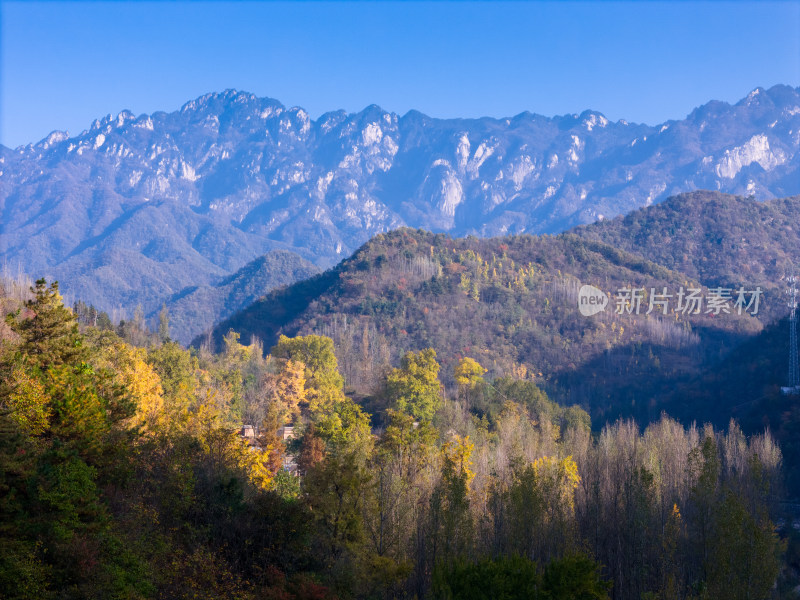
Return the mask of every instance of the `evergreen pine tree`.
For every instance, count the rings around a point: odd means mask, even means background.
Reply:
[[[44,371],[51,367],[56,367],[67,364],[78,365],[85,357],[85,351],[82,345],[82,339],[79,333],[77,320],[72,312],[64,306],[58,290],[58,282],[54,282],[48,287],[45,279],[39,279],[31,290],[35,297],[25,303],[26,314],[21,315],[19,311],[7,317],[7,322],[13,331],[21,337],[20,353],[26,357],[29,365]]]

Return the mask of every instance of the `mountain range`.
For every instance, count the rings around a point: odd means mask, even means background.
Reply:
[[[688,190],[711,189],[766,200],[800,193],[800,88],[778,86],[756,89],[734,105],[712,100],[682,119],[653,126],[610,120],[594,111],[547,118],[526,112],[507,119],[435,119],[415,111],[399,116],[373,105],[355,114],[337,110],[313,119],[302,109],[234,90],[203,95],[174,112],[136,115],[126,111],[97,120],[77,136],[56,130],[41,141],[13,149],[0,147],[0,260],[9,268],[62,281],[62,290],[106,310],[139,305],[152,315],[166,302],[173,309],[178,339],[187,340],[198,331],[178,324],[188,322],[179,301],[202,287],[217,287],[269,251],[284,250],[323,269],[341,261],[374,235],[405,226],[462,235],[493,236],[524,233],[556,233],[578,225],[608,219]],[[287,280],[260,279],[254,298]],[[222,303],[221,318],[243,306]]]

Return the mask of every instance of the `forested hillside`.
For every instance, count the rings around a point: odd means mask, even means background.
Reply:
[[[521,369],[491,378],[481,363],[487,356],[463,355],[454,364],[442,367],[436,351],[428,348],[406,354],[374,382],[376,391],[367,412],[347,393],[331,338],[315,335],[278,338],[266,354],[261,344],[243,345],[235,333],[226,334],[218,354],[203,348],[187,351],[169,339],[169,321],[162,317],[158,333],[150,333],[139,322],[122,322],[116,329],[106,316],[81,320],[64,307],[56,285],[40,280],[29,290],[19,282],[2,281],[0,307],[5,318],[0,330],[0,589],[4,598],[232,598],[257,599],[412,598],[588,599],[767,598],[771,593],[782,595],[795,584],[796,553],[783,554],[794,530],[775,521],[780,517],[781,453],[768,432],[747,438],[734,423],[725,430],[683,425],[664,416],[643,431],[631,420],[603,426],[594,436],[589,417],[580,407],[554,404],[532,378]],[[456,254],[472,251],[474,266],[465,265],[462,292],[473,292],[478,265],[489,264],[508,277],[517,247],[491,262],[471,248],[455,248],[444,238],[440,251]],[[605,259],[628,272],[670,282],[674,274],[621,253]],[[555,239],[559,251],[605,253],[572,238]],[[399,231],[393,246],[404,252],[411,240],[419,245],[426,235]],[[599,267],[605,263],[587,257],[581,268]],[[577,256],[566,252],[556,264],[569,265]]]
[[[66,309],[56,284],[2,279],[0,345],[0,585],[6,598],[214,598],[267,599],[488,598],[649,600],[782,597],[800,578],[800,557],[792,500],[800,489],[800,417],[792,400],[778,394],[786,366],[787,329],[771,279],[791,257],[776,250],[793,241],[796,198],[762,204],[720,195],[696,194],[677,198],[633,216],[558,236],[452,237],[407,228],[377,236],[335,268],[273,291],[197,338],[189,350],[172,340],[171,308],[181,315],[231,308],[258,295],[264,280],[294,269],[314,270],[286,252],[268,255],[219,285],[177,297],[149,320],[140,308],[120,322],[82,301]],[[718,286],[765,286],[757,315],[751,305],[714,311],[710,299]],[[609,298],[605,310],[584,317],[579,305],[582,285],[592,285]],[[680,311],[675,295],[694,288],[707,302],[700,311]],[[641,288],[639,311],[623,293]],[[672,262],[680,245],[694,251]]]
[[[574,233],[586,239],[597,240],[638,255],[698,280],[709,286],[717,285],[731,287],[745,284],[775,291],[784,287],[783,280],[794,268],[800,274],[800,259],[797,252],[800,247],[800,196],[764,201],[707,191],[699,191],[673,197],[660,204],[640,209],[623,216],[574,229]],[[773,301],[765,304],[765,311],[773,318],[787,313],[781,302]]]
[[[689,315],[668,310],[666,315],[659,309],[648,315],[649,303],[645,298],[641,314],[616,314],[615,299],[618,289],[634,287],[672,291],[699,285],[686,276],[607,245],[566,234],[553,237],[516,236],[483,240],[475,238],[456,239],[408,229],[378,236],[336,268],[307,281],[270,294],[252,306],[218,325],[209,339],[219,349],[223,334],[232,328],[246,340],[254,336],[270,344],[280,335],[319,333],[333,337],[347,383],[360,394],[371,394],[383,368],[394,366],[405,351],[434,347],[448,370],[464,355],[478,358],[494,376],[513,375],[535,378],[562,402],[580,403],[598,417],[635,413],[646,419],[657,417],[661,409],[648,403],[660,386],[680,376],[695,373],[719,359],[740,340],[761,330],[762,322],[746,313]],[[583,317],[578,310],[578,291],[582,284],[592,284],[606,291],[612,306],[594,317]]]

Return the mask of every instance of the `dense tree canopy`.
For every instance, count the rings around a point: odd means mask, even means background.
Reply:
[[[346,395],[332,339],[318,334],[282,338],[267,356],[257,339],[244,346],[234,332],[227,336],[223,353],[184,349],[170,340],[164,327],[153,334],[135,319],[117,329],[81,322],[62,304],[56,286],[39,281],[23,303],[7,295],[0,304],[7,317],[0,356],[0,585],[3,598],[283,598],[503,598],[580,599],[767,598],[787,586],[780,562],[786,545],[773,524],[782,456],[769,434],[745,437],[734,422],[723,432],[710,427],[685,427],[665,416],[642,431],[633,421],[618,421],[592,433],[588,415],[580,407],[556,405],[527,372],[491,378],[474,359],[462,358],[454,374],[458,389],[447,392],[434,349],[405,353],[397,368],[369,374],[376,382],[372,397]],[[381,414],[374,418],[363,408],[368,404]]]

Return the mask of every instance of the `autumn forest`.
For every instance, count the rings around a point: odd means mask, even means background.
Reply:
[[[739,425],[685,424],[663,414],[645,426],[624,418],[597,425],[580,404],[556,403],[525,369],[489,370],[465,352],[442,365],[437,348],[404,351],[393,367],[390,360],[362,360],[358,390],[342,376],[337,352],[351,366],[359,348],[344,356],[330,336],[312,333],[243,340],[230,329],[217,348],[206,342],[187,349],[170,339],[168,311],[150,328],[140,314],[118,324],[85,303],[66,307],[55,282],[7,280],[3,281],[0,373],[0,591],[3,598],[233,598],[237,599],[430,598],[641,599],[764,598],[783,593],[789,543],[777,524],[784,479],[782,450],[768,431],[745,435]],[[368,354],[370,329],[362,330],[363,353]],[[450,269],[463,280],[464,269]]]

